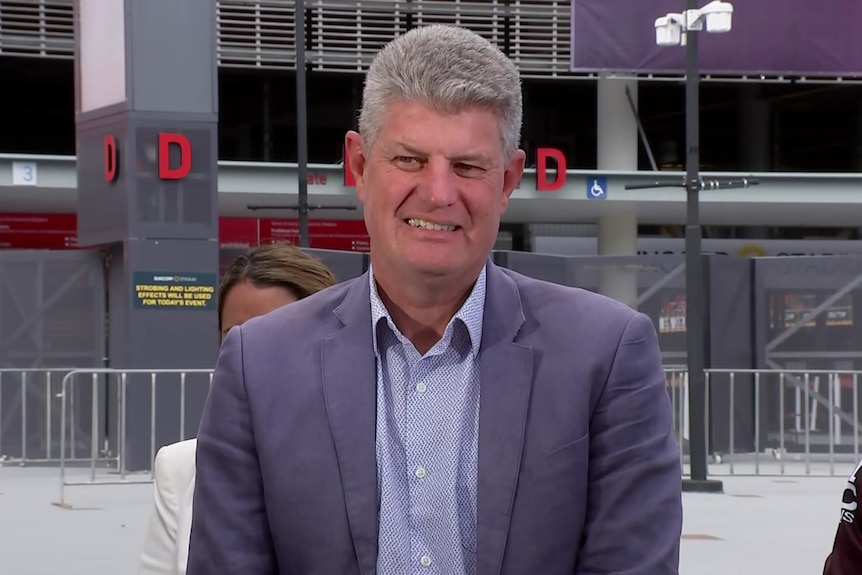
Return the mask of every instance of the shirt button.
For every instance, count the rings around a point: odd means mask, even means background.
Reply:
[[[427,555],[423,555],[420,559],[420,564],[424,567],[428,567],[430,566],[432,562],[431,558]]]
[[[426,475],[426,469],[422,466],[418,466],[415,471],[415,476],[420,479],[424,478]]]
[[[426,383],[420,382],[416,384],[415,389],[419,394],[424,393],[427,389]]]

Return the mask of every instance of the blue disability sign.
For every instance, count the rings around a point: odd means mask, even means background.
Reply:
[[[587,199],[606,199],[608,194],[607,179],[603,177],[587,178]]]

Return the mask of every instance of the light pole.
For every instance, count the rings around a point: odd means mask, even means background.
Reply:
[[[297,165],[299,232],[300,247],[309,247],[309,239],[308,218],[309,214],[308,201],[307,167],[308,161],[307,108],[305,33],[305,9],[303,0],[295,0],[295,31],[296,73],[296,103],[298,152]]]
[[[687,0],[687,9],[682,13],[671,13],[655,21],[656,41],[659,46],[685,45],[686,49],[685,103],[686,127],[686,176],[685,180],[687,215],[685,236],[687,361],[689,388],[689,428],[690,478],[683,481],[683,491],[720,492],[724,489],[720,481],[707,479],[706,394],[705,369],[705,310],[703,294],[703,262],[701,245],[702,235],[699,212],[699,194],[703,186],[699,173],[699,93],[698,32],[704,29],[710,33],[725,33],[731,30],[733,7],[729,2],[714,0],[698,10],[696,0]]]

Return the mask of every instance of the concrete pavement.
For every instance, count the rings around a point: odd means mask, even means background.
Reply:
[[[820,573],[837,525],[840,499],[846,481],[844,475],[804,477],[724,477],[725,494],[684,494],[685,518],[680,567],[681,575],[762,575],[768,573],[781,573],[785,575],[814,575]],[[52,504],[59,500],[59,475],[55,468],[0,467],[0,572],[4,575],[134,575],[150,511],[152,488],[150,484],[72,487],[67,488],[66,499],[73,507],[65,510]],[[72,474],[81,476],[84,472],[72,469]],[[805,473],[795,463],[795,471]],[[722,465],[715,472],[727,471]]]

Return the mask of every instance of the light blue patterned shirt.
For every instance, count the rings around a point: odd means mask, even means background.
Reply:
[[[474,575],[476,570],[477,474],[480,382],[478,357],[481,341],[485,295],[486,273],[484,267],[468,298],[446,327],[442,337],[423,357],[396,327],[378,294],[372,270],[369,274],[374,351],[377,361],[377,408],[376,431],[377,482],[379,519],[377,575]]]

